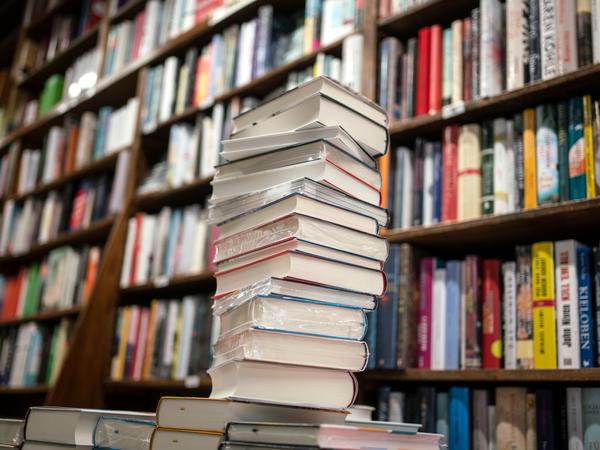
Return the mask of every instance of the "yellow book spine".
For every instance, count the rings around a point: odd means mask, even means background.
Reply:
[[[538,206],[537,195],[536,160],[536,136],[535,109],[526,109],[523,113],[523,141],[524,181],[524,208],[535,208]]]
[[[591,95],[584,95],[583,100],[584,136],[584,151],[586,182],[586,186],[587,198],[595,198],[597,194],[596,191],[596,183],[594,167],[595,167],[594,154],[593,129],[592,106]]]
[[[120,334],[118,355],[117,366],[114,376],[114,380],[122,380],[124,375],[125,363],[127,346],[127,342],[129,333],[129,329],[131,320],[131,311],[130,307],[125,307],[123,314],[123,321],[121,330]]]
[[[557,368],[556,332],[555,327],[555,295],[553,242],[539,242],[532,245],[532,284],[533,318],[534,364],[534,369],[553,369]]]
[[[142,379],[148,379],[151,377],[152,359],[154,352],[155,345],[156,323],[157,316],[159,303],[158,300],[152,300],[150,309],[149,328],[147,339],[146,351],[145,351],[143,367],[142,372]]]

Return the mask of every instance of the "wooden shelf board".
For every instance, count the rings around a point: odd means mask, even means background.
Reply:
[[[81,1],[79,0],[59,0],[53,7],[43,13],[39,16],[33,19],[31,23],[28,24],[27,28],[28,34],[38,34],[46,30],[49,30],[53,19],[54,15],[62,11],[66,11],[70,9],[70,7],[75,5]]]
[[[61,233],[54,239],[46,243],[33,245],[26,253],[15,255],[8,255],[0,258],[0,268],[7,268],[17,269],[19,265],[27,261],[37,259],[54,249],[62,246],[96,242],[107,236],[111,230],[115,217],[109,216],[95,222],[85,229]]]
[[[0,386],[0,395],[36,395],[45,394],[49,391],[49,387],[45,385],[39,385],[35,386],[14,387],[4,386]]]
[[[80,313],[83,308],[79,305],[65,309],[44,311],[24,317],[12,319],[6,319],[4,320],[0,319],[0,328],[13,326],[35,321],[36,322],[52,321],[67,317],[76,315]]]
[[[212,272],[206,271],[201,273],[192,275],[182,275],[173,277],[163,284],[153,282],[121,288],[121,297],[136,297],[136,301],[140,297],[149,297],[184,291],[189,292],[196,290],[202,289],[202,292],[211,292],[214,288],[215,280]]]
[[[378,26],[380,30],[388,34],[392,34],[404,38],[415,36],[420,28],[426,26],[430,26],[437,23],[448,25],[455,19],[462,19],[470,16],[470,11],[479,6],[479,0],[429,0],[417,5],[411,7],[397,14],[379,20]]]
[[[593,368],[589,369],[562,369],[548,370],[544,369],[522,370],[490,369],[455,370],[429,370],[417,369],[395,370],[379,370],[369,371],[359,374],[361,378],[368,382],[384,383],[405,382],[432,383],[440,382],[457,383],[491,383],[498,382],[521,383],[588,382],[593,382],[597,383],[600,379],[600,368]]]
[[[55,73],[64,72],[74,61],[83,52],[92,48],[97,40],[100,24],[98,24],[88,31],[76,38],[70,43],[69,47],[56,55],[52,60],[48,61],[38,68],[34,69],[31,73],[24,75],[19,82],[19,86],[24,88],[41,87],[47,78]]]
[[[597,239],[597,234],[593,234],[600,224],[600,197],[592,199],[566,202],[507,214],[492,215],[470,220],[432,225],[425,227],[416,227],[404,230],[394,229],[387,231],[386,236],[393,243],[408,243],[417,245],[434,247],[438,249],[455,249],[466,248],[472,250],[472,246],[500,246],[508,244],[525,243],[542,240],[552,240],[566,238],[582,238],[584,242],[590,238]]]
[[[36,196],[62,187],[75,180],[79,180],[112,168],[116,165],[120,151],[126,149],[124,148],[108,155],[83,167],[76,169],[69,173],[57,179],[39,186],[28,192],[21,194],[16,194],[6,197],[15,201],[20,201],[31,196]]]
[[[515,90],[503,92],[499,95],[466,103],[463,112],[450,117],[445,118],[439,113],[391,123],[390,128],[390,134],[394,137],[409,140],[421,135],[431,135],[436,134],[439,139],[444,127],[449,124],[460,123],[479,122],[484,119],[498,117],[505,114],[514,114],[543,103],[567,99],[574,95],[588,94],[600,79],[600,64],[595,64],[578,69],[573,72],[550,79],[536,82]]]
[[[108,380],[105,383],[105,387],[108,392],[116,393],[117,392],[132,390],[141,391],[178,391],[182,390],[189,391],[210,391],[211,385],[210,377],[205,373],[200,375],[198,384],[188,384],[183,380],[173,380],[157,379],[141,380],[137,381],[133,380],[120,380],[122,381]]]
[[[134,200],[135,209],[146,211],[157,211],[162,207],[167,205],[172,206],[181,206],[199,200],[203,197],[207,196],[211,191],[211,187],[210,183],[213,177],[200,178],[192,182],[177,188],[169,189],[137,195]]]

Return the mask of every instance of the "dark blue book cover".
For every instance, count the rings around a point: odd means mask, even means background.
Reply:
[[[469,389],[466,387],[452,387],[449,391],[449,434],[448,439],[449,445],[449,449],[456,450],[470,450],[470,431],[469,398]]]
[[[377,421],[388,421],[389,417],[389,399],[391,391],[391,386],[382,386],[377,391]]]
[[[590,267],[591,248],[581,244],[577,248],[577,253],[576,257],[577,261],[578,293],[579,315],[580,348],[581,368],[589,368],[594,366],[594,357],[595,359],[594,347],[592,309],[592,293]]]
[[[594,248],[593,252],[594,258],[593,262],[594,272],[594,298],[595,322],[596,326],[595,330],[596,334],[596,341],[595,345],[596,353],[596,365],[600,367],[600,246]]]
[[[530,0],[529,23],[529,72],[529,81],[533,82],[541,79],[541,57],[540,34],[540,5],[539,0]]]
[[[524,159],[523,126],[523,113],[514,114],[513,120],[514,124],[514,144],[516,164],[515,172],[516,180],[517,193],[515,201],[516,201],[516,209],[523,209],[524,205]]]
[[[536,424],[537,446],[537,450],[558,450],[557,443],[558,430],[557,425],[559,412],[558,407],[555,403],[552,388],[541,388],[536,390]]]
[[[384,270],[387,280],[387,289],[385,294],[380,300],[377,313],[377,361],[376,365],[378,368],[391,369],[396,368],[397,352],[398,304],[398,287],[400,267],[400,245],[392,245],[390,248],[390,253],[384,266]]]

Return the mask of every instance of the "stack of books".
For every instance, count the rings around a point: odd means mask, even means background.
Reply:
[[[219,237],[215,244],[215,274],[217,282],[214,310],[219,327],[213,351],[213,365],[209,371],[213,384],[212,398],[232,398],[316,407],[343,409],[352,405],[358,390],[353,373],[365,369],[369,354],[367,344],[361,340],[367,330],[364,310],[373,309],[377,297],[385,292],[386,281],[382,268],[388,253],[387,242],[378,235],[379,227],[387,223],[387,212],[379,207],[381,179],[373,156],[385,153],[388,145],[387,116],[380,108],[329,78],[320,77],[234,118],[233,138],[225,142],[222,156],[227,162],[216,167],[208,219],[219,226]]]
[[[0,418],[0,448],[15,449],[19,448],[23,440],[23,421],[18,419],[14,419]]]

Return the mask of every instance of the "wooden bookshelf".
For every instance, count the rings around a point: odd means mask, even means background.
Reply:
[[[600,64],[594,64],[552,79],[535,82],[511,91],[505,91],[498,95],[465,103],[464,108],[458,108],[455,114],[445,116],[441,113],[422,116],[392,123],[390,127],[390,133],[394,139],[409,142],[418,136],[433,136],[441,137],[444,126],[455,123],[479,122],[482,120],[520,112],[529,107],[549,102],[567,99],[573,95],[589,93],[595,90],[595,86],[600,79]]]
[[[175,277],[167,279],[163,282],[151,282],[139,285],[128,286],[121,289],[122,303],[129,303],[131,300],[138,301],[143,298],[151,299],[152,297],[175,296],[182,293],[199,292],[211,292],[214,288],[215,280],[212,272],[206,271],[198,274],[173,276]]]
[[[406,382],[430,384],[441,383],[461,384],[470,383],[489,383],[493,384],[504,383],[520,384],[541,383],[571,383],[575,384],[596,383],[600,380],[600,368],[592,368],[588,369],[524,370],[491,369],[453,370],[430,370],[416,369],[394,370],[378,370],[366,372],[360,377],[366,382],[385,383],[402,383]]]
[[[4,256],[0,258],[0,268],[4,270],[8,269],[17,269],[23,263],[37,259],[41,257],[53,249],[63,246],[95,243],[107,237],[110,231],[114,221],[114,216],[110,216],[95,222],[87,228],[70,232],[64,232],[60,234],[54,239],[45,243],[33,245],[28,251],[22,254],[10,255]]]
[[[3,396],[11,396],[20,395],[18,396],[27,395],[40,395],[45,394],[49,391],[49,387],[45,385],[37,385],[35,386],[12,387],[6,386],[0,386],[0,398]]]
[[[31,21],[27,26],[27,32],[30,34],[38,34],[47,31],[51,26],[53,17],[58,13],[70,10],[70,8],[78,6],[80,4],[79,0],[57,0],[54,5],[38,17],[33,17]]]
[[[136,195],[134,199],[134,204],[136,209],[146,211],[157,211],[164,206],[170,205],[175,206],[179,206],[191,203],[195,200],[199,200],[209,194],[211,190],[210,184],[212,177],[200,178],[192,182],[176,188],[145,193]]]
[[[109,393],[114,394],[125,392],[130,390],[143,391],[186,391],[184,392],[200,391],[205,393],[210,392],[211,384],[209,376],[205,373],[199,376],[198,380],[189,381],[183,380],[163,380],[159,379],[141,380],[125,380],[117,381],[108,379],[105,383],[105,388]]]
[[[19,325],[25,323],[34,321],[37,322],[48,322],[58,320],[67,317],[75,316],[81,312],[82,306],[78,305],[66,309],[62,309],[45,311],[19,318],[0,320],[0,328]]]

